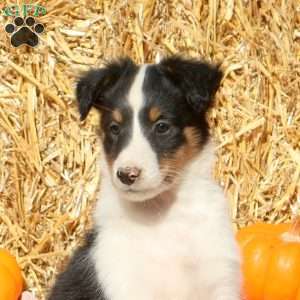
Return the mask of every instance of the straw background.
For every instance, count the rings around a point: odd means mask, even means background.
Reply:
[[[171,1],[161,0],[135,1],[107,0],[89,1],[48,0],[36,2],[47,7],[47,15],[37,19],[47,27],[38,47],[32,49],[26,46],[13,49],[4,30],[4,25],[12,19],[0,15],[0,246],[9,249],[17,258],[22,268],[29,289],[35,292],[39,299],[43,299],[56,274],[81,239],[90,222],[90,213],[94,204],[101,173],[96,164],[98,154],[96,130],[98,119],[97,113],[92,112],[86,122],[80,124],[74,98],[74,86],[79,74],[91,66],[100,65],[106,60],[124,55],[132,57],[137,63],[152,62],[158,57],[175,53],[221,62],[225,74],[215,107],[209,114],[209,121],[213,128],[212,133],[218,145],[218,159],[215,169],[216,178],[224,188],[230,202],[234,227],[238,228],[259,220],[275,223],[288,221],[292,216],[292,209],[300,195],[300,2],[296,0],[229,0],[225,1],[211,0],[206,1],[192,0]],[[1,8],[15,2],[1,1]]]

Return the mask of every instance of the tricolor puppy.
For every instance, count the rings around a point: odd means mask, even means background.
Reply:
[[[211,175],[214,156],[205,115],[219,86],[222,74],[218,67],[202,61],[184,59],[179,57],[169,57],[156,64],[138,66],[129,59],[115,61],[100,69],[91,70],[81,78],[77,86],[77,96],[82,120],[86,118],[91,108],[95,106],[101,113],[101,127],[102,153],[100,158],[102,177],[99,198],[94,217],[94,230],[88,237],[85,245],[76,252],[64,273],[60,274],[50,295],[51,300],[240,300],[240,267],[239,256],[227,210],[227,203],[221,190],[213,180]]]

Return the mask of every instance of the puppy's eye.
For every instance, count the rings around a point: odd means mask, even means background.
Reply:
[[[109,128],[110,132],[114,135],[119,135],[119,134],[121,130],[121,128],[119,124],[115,123],[111,123],[110,127]]]
[[[158,134],[165,134],[169,132],[170,128],[170,124],[169,124],[165,122],[162,121],[158,122],[155,126],[155,132]]]

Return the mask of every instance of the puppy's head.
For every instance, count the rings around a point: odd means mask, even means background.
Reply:
[[[215,93],[218,88],[222,75],[218,67],[202,61],[189,60],[178,57],[171,57],[165,59],[158,64],[137,66],[129,59],[123,59],[112,63],[103,68],[89,71],[79,81],[77,87],[77,96],[82,121],[86,118],[92,106],[102,111],[101,125],[103,146],[110,169],[114,185],[123,198],[132,201],[143,201],[154,197],[173,186],[179,177],[186,164],[194,158],[200,151],[208,136],[208,128],[205,117],[205,113],[211,104]]]

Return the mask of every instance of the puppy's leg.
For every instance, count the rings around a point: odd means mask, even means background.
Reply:
[[[202,244],[202,257],[200,274],[207,291],[208,297],[209,300],[241,300],[241,285],[242,281],[241,268],[241,258],[239,249],[236,241],[232,233],[232,228],[228,218],[226,218],[221,213],[215,216],[215,221],[211,222],[207,227],[211,232],[207,231]],[[225,209],[220,211],[225,211]]]
[[[202,270],[206,270],[205,278],[205,282],[208,289],[209,299],[212,300],[241,300],[241,291],[240,293],[241,285],[241,281],[240,266],[239,262],[229,259],[216,259],[214,260],[208,260]]]
[[[93,240],[92,235],[88,235],[87,244],[77,250],[70,261],[65,271],[58,276],[56,282],[49,295],[48,300],[108,300],[104,295],[103,291],[97,281],[96,275],[94,267],[90,258],[90,250]]]

